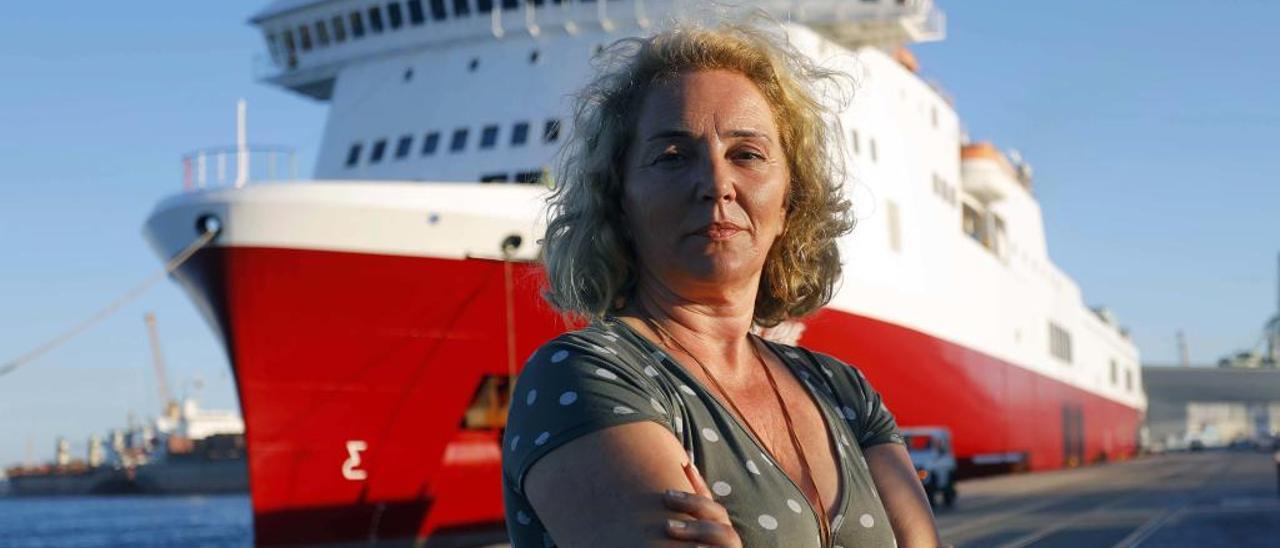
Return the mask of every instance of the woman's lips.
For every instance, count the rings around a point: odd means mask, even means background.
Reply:
[[[711,240],[726,240],[743,231],[743,228],[733,223],[711,223],[695,233]]]

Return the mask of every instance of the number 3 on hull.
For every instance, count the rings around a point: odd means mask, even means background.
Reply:
[[[367,450],[367,445],[365,441],[361,440],[348,440],[345,445],[349,456],[344,462],[342,466],[342,474],[345,479],[353,481],[361,481],[367,479],[367,471],[358,468],[361,464],[360,452]]]

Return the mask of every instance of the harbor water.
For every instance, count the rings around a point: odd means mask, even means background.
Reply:
[[[252,546],[252,515],[250,499],[247,494],[234,495],[163,497],[125,496],[103,497],[0,497],[0,548],[70,547],[165,547],[174,546],[226,548]]]

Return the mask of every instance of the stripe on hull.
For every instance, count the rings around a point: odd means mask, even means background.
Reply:
[[[484,375],[507,374],[507,325],[503,263],[484,260],[458,260],[260,247],[218,247],[199,252],[175,275],[220,328],[232,360],[246,428],[256,540],[259,544],[333,543],[426,537],[443,529],[491,527],[501,522],[499,431],[461,431],[460,422]],[[829,309],[810,319],[802,343],[858,365],[881,391],[901,424],[942,424],[952,428],[958,457],[1010,452],[1029,453],[1031,469],[1054,468],[1065,464],[1063,431],[1065,403],[1082,410],[1082,458],[1132,454],[1139,417],[1138,411],[987,356],[897,325]],[[513,270],[517,368],[539,345],[566,329],[566,325],[540,297],[541,271],[532,264],[517,264]]]

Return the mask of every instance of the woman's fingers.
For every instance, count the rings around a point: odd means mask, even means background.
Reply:
[[[664,497],[664,503],[671,510],[692,516],[694,520],[670,519],[667,525],[668,536],[680,540],[687,540],[695,543],[734,548],[741,547],[741,541],[731,523],[727,510],[713,499],[710,490],[696,468],[690,463],[684,463],[683,469],[694,491],[693,493],[674,490],[668,490]]]
[[[713,521],[728,525],[730,521],[727,510],[721,505],[710,498],[679,491],[668,491],[663,500],[669,509],[687,514],[696,519]]]
[[[703,545],[737,548],[741,546],[741,542],[735,530],[730,525],[708,521],[690,521],[675,519],[669,519],[667,529],[668,535],[675,539],[688,541]]]
[[[682,465],[684,473],[691,484],[695,494],[709,498],[712,497],[711,491],[692,462],[687,462]]]

